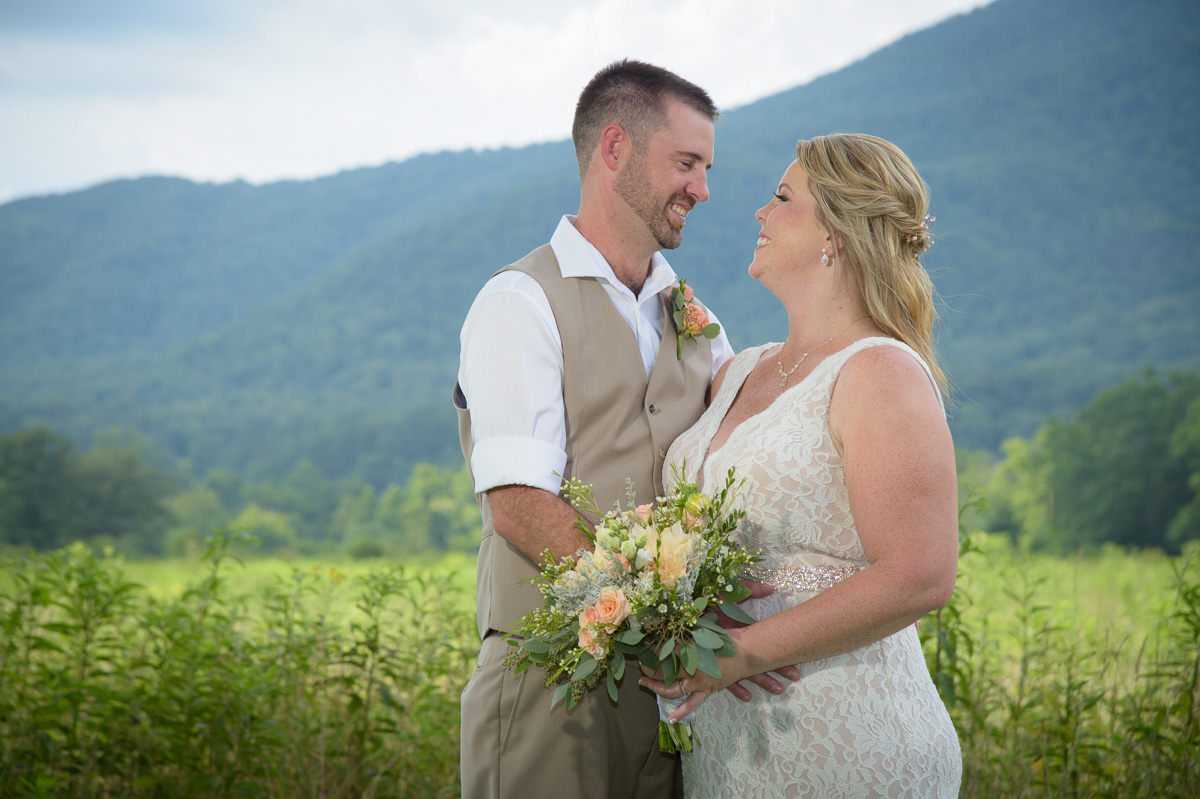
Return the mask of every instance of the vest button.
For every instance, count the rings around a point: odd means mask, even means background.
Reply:
[[[658,454],[660,458],[665,458],[666,453],[665,448],[661,448],[658,450]]]
[[[652,404],[649,406],[649,410],[652,415],[657,415],[661,412],[657,405]]]

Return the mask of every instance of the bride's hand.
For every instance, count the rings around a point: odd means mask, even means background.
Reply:
[[[779,695],[785,691],[785,686],[768,672],[747,677],[746,681],[753,683],[768,693]],[[750,580],[741,580],[742,584],[751,590],[750,599],[761,599],[774,593],[774,587],[766,583]],[[750,690],[739,681],[728,686],[728,691],[742,702],[749,702],[753,698]],[[801,680],[801,674],[797,666],[785,666],[774,672],[780,677],[792,682]],[[717,608],[717,622],[722,628],[731,630],[746,626],[744,623],[731,619]]]
[[[673,723],[686,717],[697,709],[706,699],[710,691],[696,687],[701,681],[713,679],[699,670],[695,676],[689,676],[684,674],[679,677],[669,686],[660,679],[648,676],[640,677],[640,684],[663,698],[678,699],[686,694],[687,698],[683,704],[670,714],[669,721]]]
[[[719,657],[718,662],[722,677],[715,678],[698,669],[692,676],[682,671],[669,686],[663,681],[661,669],[652,671],[643,665],[641,669],[643,675],[638,682],[659,696],[670,699],[678,699],[687,694],[687,698],[683,705],[670,714],[670,720],[674,722],[688,715],[701,705],[710,694],[728,688],[738,697],[735,687],[748,694],[748,690],[736,683],[741,679],[751,679],[756,681],[766,675],[747,676],[742,652],[738,643],[739,633],[736,629],[729,632],[734,644],[735,654],[730,657]]]

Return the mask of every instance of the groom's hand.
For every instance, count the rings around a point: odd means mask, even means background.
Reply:
[[[763,673],[746,679],[770,694],[778,695],[784,692],[785,686],[769,673]],[[774,587],[765,583],[744,579],[741,583],[751,590],[750,599],[760,599],[774,594]],[[726,689],[742,702],[749,702],[752,697],[750,690],[739,681]],[[726,629],[735,629],[748,625],[730,618],[717,609],[718,625]],[[794,666],[787,666],[777,670],[775,674],[790,681],[797,681],[802,677],[799,669]]]

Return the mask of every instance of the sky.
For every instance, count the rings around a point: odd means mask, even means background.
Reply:
[[[103,0],[0,0],[0,203],[27,196],[71,191],[116,178],[167,174],[207,182],[306,179],[443,150],[484,149],[567,139],[578,91],[598,69],[618,58],[632,57],[662,65],[706,88],[722,110],[730,110],[842,68],[909,33],[987,4],[987,0],[655,0]]]

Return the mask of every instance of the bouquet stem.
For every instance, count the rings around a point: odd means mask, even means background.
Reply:
[[[697,743],[692,720],[696,717],[694,712],[677,722],[669,721],[669,715],[682,705],[687,697],[685,696],[675,699],[665,698],[661,696],[657,697],[660,718],[659,731],[660,750],[671,754],[682,751],[688,753],[692,752]]]
[[[695,734],[692,722],[688,721],[673,722],[660,721],[659,728],[659,734],[660,750],[666,753],[673,754],[681,751],[687,753],[692,752],[697,743],[695,739]]]

